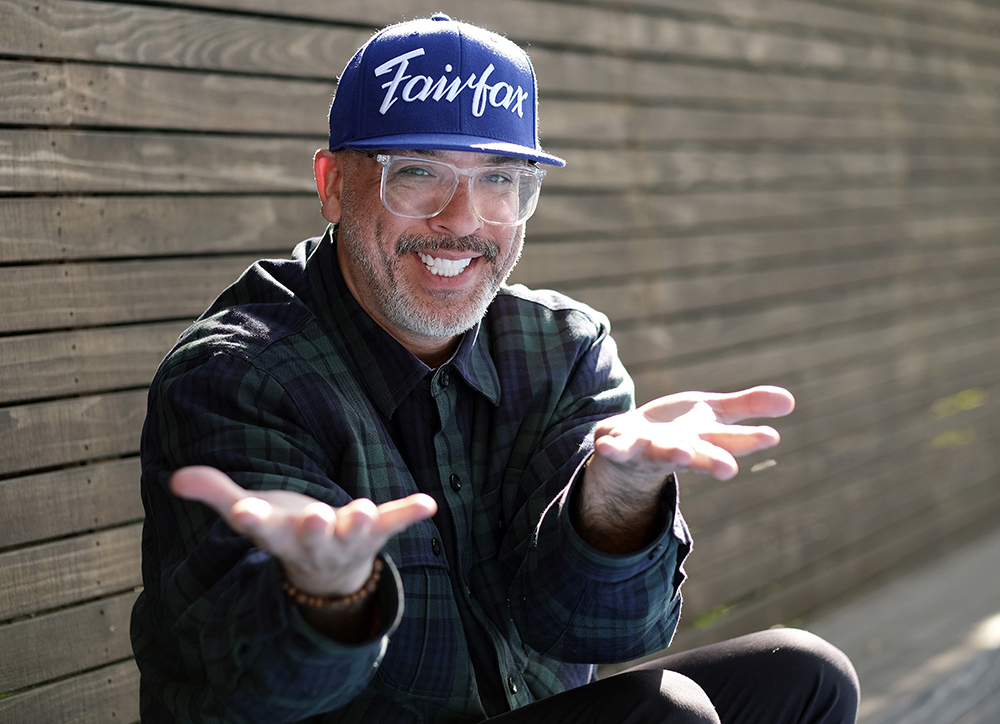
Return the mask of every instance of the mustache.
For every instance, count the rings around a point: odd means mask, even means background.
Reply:
[[[460,252],[469,251],[481,256],[491,263],[499,256],[499,246],[491,241],[473,235],[461,237],[426,237],[414,235],[400,238],[396,245],[396,254],[398,258],[417,251],[456,251]]]

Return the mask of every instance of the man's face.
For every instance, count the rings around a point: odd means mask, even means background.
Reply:
[[[466,179],[461,180],[453,198],[441,213],[428,219],[410,219],[390,213],[380,201],[381,163],[356,152],[344,151],[338,153],[344,178],[338,247],[342,271],[352,292],[369,314],[407,347],[407,340],[427,341],[431,338],[451,338],[471,328],[482,316],[515,265],[523,246],[524,224],[506,226],[481,222],[472,209]],[[499,164],[497,157],[465,152],[436,152],[399,151],[396,155],[433,157],[464,169]]]

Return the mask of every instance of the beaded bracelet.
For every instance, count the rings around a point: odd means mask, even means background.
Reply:
[[[383,563],[381,559],[375,559],[371,574],[361,588],[350,594],[342,596],[320,596],[306,593],[298,589],[285,577],[282,582],[282,586],[287,595],[299,605],[328,610],[346,609],[374,593],[378,585],[383,568]]]

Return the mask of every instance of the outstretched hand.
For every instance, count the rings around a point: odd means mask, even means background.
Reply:
[[[780,387],[760,386],[733,393],[684,392],[656,399],[633,411],[604,420],[595,427],[595,453],[614,464],[641,475],[648,473],[661,479],[669,472],[687,470],[705,472],[721,480],[731,479],[739,471],[735,458],[775,446],[781,439],[771,426],[751,426],[735,424],[747,419],[788,415],[794,408],[794,399],[788,391]]]
[[[203,466],[181,468],[171,477],[170,488],[179,497],[203,503],[211,507],[235,530],[248,536],[259,546],[269,551],[280,560],[291,583],[300,590],[316,595],[347,595],[362,587],[370,574],[374,560],[389,538],[414,523],[432,516],[436,511],[436,503],[429,495],[417,494],[378,505],[367,499],[357,499],[337,509],[310,497],[287,490],[248,491],[219,470]]]
[[[610,552],[625,552],[643,545],[656,523],[659,498],[664,480],[672,472],[693,471],[706,473],[720,480],[729,480],[739,472],[736,458],[775,446],[781,438],[771,426],[738,424],[747,419],[780,417],[791,413],[795,403],[791,393],[780,387],[760,386],[733,393],[684,392],[656,399],[632,411],[606,419],[594,428],[594,456],[588,464],[575,510],[577,526],[584,538],[597,547]]]

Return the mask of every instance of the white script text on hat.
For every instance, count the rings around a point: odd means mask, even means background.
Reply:
[[[375,77],[382,76],[399,66],[392,80],[380,86],[387,91],[380,108],[380,114],[385,115],[391,106],[400,99],[407,103],[430,100],[439,101],[443,98],[452,103],[466,88],[473,89],[472,109],[474,117],[481,117],[485,111],[487,100],[491,106],[505,108],[523,117],[523,102],[530,95],[519,86],[515,88],[502,80],[490,86],[487,81],[495,68],[492,63],[485,68],[479,78],[473,73],[463,82],[460,76],[449,80],[444,74],[436,81],[430,76],[406,74],[410,59],[424,55],[424,48],[418,48],[393,58],[374,69]],[[445,73],[451,72],[453,68],[451,64],[444,64]],[[402,82],[407,81],[398,97],[397,92]]]

